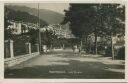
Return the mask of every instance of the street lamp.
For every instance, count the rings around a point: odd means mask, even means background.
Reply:
[[[38,39],[39,45],[39,53],[41,53],[41,40],[40,27],[40,21],[39,17],[40,19],[39,14],[39,2],[38,4],[38,31],[39,29],[38,33],[39,41]]]

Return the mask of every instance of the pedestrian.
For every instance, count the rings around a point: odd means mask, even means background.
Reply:
[[[78,50],[77,47],[77,45],[75,45],[74,48],[74,53],[76,54]]]
[[[79,46],[78,49],[79,49],[79,53],[81,53],[81,46]]]
[[[75,49],[74,45],[73,47],[72,45],[73,54],[75,50]]]

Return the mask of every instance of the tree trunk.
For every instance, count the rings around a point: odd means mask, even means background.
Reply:
[[[79,52],[80,54],[83,46],[83,44],[82,39],[81,38],[80,45]]]
[[[86,53],[89,53],[87,52],[88,50],[88,44],[87,39],[88,37],[86,35],[85,39],[86,45]]]
[[[92,52],[91,47],[91,43],[89,43],[89,53],[91,53]]]
[[[114,60],[114,53],[113,42],[112,33],[111,36],[111,50],[112,60]]]
[[[51,43],[50,49],[54,48],[53,47],[53,45]]]
[[[95,54],[97,54],[97,33],[95,33]]]
[[[64,50],[65,46],[63,43],[63,48]]]
[[[38,42],[39,40],[39,53],[41,53],[41,44],[42,46],[41,41],[41,37],[40,28],[38,32],[38,38],[39,36],[38,40],[39,38]]]

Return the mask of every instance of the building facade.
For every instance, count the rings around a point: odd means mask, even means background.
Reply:
[[[69,29],[69,27],[66,27],[65,29],[64,25],[55,24],[47,26],[49,27],[53,30],[54,34],[61,38],[75,38],[75,37],[71,32]]]
[[[28,29],[38,29],[38,25],[33,23],[22,22],[16,21],[8,21],[10,24],[7,29],[11,29],[13,34],[17,34],[26,33],[30,30]]]

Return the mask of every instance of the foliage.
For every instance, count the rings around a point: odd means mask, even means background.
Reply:
[[[41,32],[41,43],[44,45],[51,45],[53,40],[54,36],[52,32],[53,31],[50,31],[46,30],[45,32]]]
[[[70,6],[69,10],[65,10],[65,17],[63,22],[61,23],[64,24],[65,24],[69,22],[70,26],[70,30],[71,29],[73,34],[77,37],[82,38],[86,38],[86,42],[87,42],[88,36],[92,34],[96,35],[95,36],[95,52],[97,48],[97,37],[106,37],[110,38],[110,42],[112,37],[118,34],[120,34],[124,35],[125,25],[124,23],[125,19],[125,7],[124,5],[116,4],[70,4]],[[87,46],[86,46],[87,48],[89,47]]]
[[[84,36],[84,37],[90,34],[92,30],[93,26],[92,26],[94,22],[93,21],[93,20],[95,16],[95,8],[94,10],[93,5],[89,4],[88,5],[86,4],[87,5],[83,4],[70,4],[70,6],[69,10],[65,10],[66,14],[65,12],[65,17],[63,22],[61,23],[64,24],[68,22],[70,23],[70,29],[71,29],[73,34],[78,37],[81,38],[83,38],[83,34]]]
[[[39,43],[38,42],[38,38],[39,30],[35,29],[37,30],[33,29],[30,29],[28,33],[26,34],[22,34],[25,35],[29,38],[27,39],[28,41],[29,42],[33,44]]]
[[[124,24],[120,22],[124,22],[125,18],[125,14],[124,16],[125,11],[125,7],[119,4],[70,4],[70,6],[69,10],[65,10],[65,17],[63,22],[61,23],[64,24],[68,22],[70,23],[70,28],[75,36],[82,37],[82,35],[88,35],[88,34],[96,32],[96,33],[100,35],[99,36],[106,33],[107,34],[111,34],[106,32],[108,32],[112,31],[113,34],[122,33],[120,32],[124,33]],[[120,7],[121,6],[123,7]]]
[[[3,27],[6,27],[6,29],[4,29],[4,36],[5,40],[12,38],[13,34],[12,36],[12,29],[9,28],[8,30],[7,27],[12,24],[9,23],[9,21],[8,23],[5,17],[4,24],[5,26]]]
[[[117,59],[121,59],[125,60],[125,47],[123,47],[119,49],[116,50],[118,51],[117,55]]]
[[[103,25],[102,32],[105,32],[107,36],[108,35],[111,35],[112,33],[113,36],[119,34],[124,34],[125,26],[124,28],[124,23],[123,23],[125,20],[125,10],[124,6],[122,7],[118,7],[121,5],[119,4],[113,4],[115,5],[111,4],[101,4],[103,5],[99,5],[101,6],[99,11],[103,14],[101,15],[103,19],[103,24],[102,22]]]
[[[37,43],[38,35],[38,30],[36,29],[29,28],[28,33],[23,33],[18,35],[14,34],[12,34],[13,30],[10,28],[7,27],[12,24],[8,22],[10,21],[8,20],[16,22],[15,21],[21,22],[32,23],[36,24],[37,23],[38,23],[39,20],[38,17],[37,17],[26,12],[17,11],[13,11],[15,10],[9,8],[5,6],[5,12],[4,10],[5,14],[4,20],[5,22],[4,23],[5,27],[4,25],[5,29],[5,32],[4,30],[5,34],[5,40],[9,39],[13,39],[11,40],[17,41],[17,40],[21,41],[25,43],[25,42],[29,42],[33,44]],[[40,27],[42,27],[46,25],[48,24],[44,21],[42,20],[40,20],[40,21]],[[22,29],[28,28],[27,27],[26,28],[23,24],[22,27]]]

